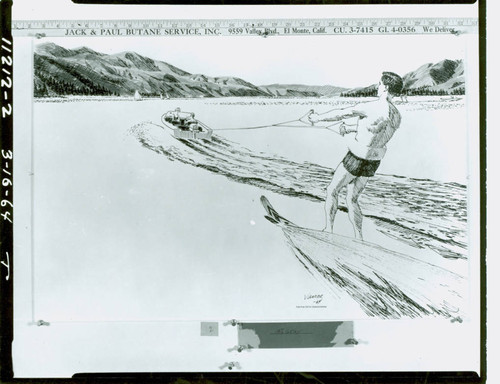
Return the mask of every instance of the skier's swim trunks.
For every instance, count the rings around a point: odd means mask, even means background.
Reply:
[[[380,164],[380,160],[368,160],[358,157],[350,151],[346,154],[343,160],[343,164],[347,171],[349,171],[352,175],[357,176],[361,176],[370,177],[374,175]]]

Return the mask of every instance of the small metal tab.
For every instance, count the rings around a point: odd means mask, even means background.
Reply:
[[[233,347],[228,349],[228,352],[231,352],[236,351],[240,353],[245,350],[245,351],[250,352],[251,349],[253,349],[249,346],[241,345],[237,345]]]
[[[239,324],[239,321],[235,319],[232,319],[228,321],[223,323],[224,326],[230,325],[235,326]]]
[[[237,362],[226,362],[226,363],[218,368],[222,369],[226,369],[227,368],[229,370],[237,369],[241,369],[241,367],[239,363]]]

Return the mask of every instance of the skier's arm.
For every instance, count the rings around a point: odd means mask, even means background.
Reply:
[[[312,110],[301,119],[301,121],[307,122],[313,125],[319,122],[333,122],[342,121],[346,122],[347,120],[355,118],[360,119],[367,117],[366,113],[360,110],[352,107],[341,110],[335,110],[321,114],[317,113]]]

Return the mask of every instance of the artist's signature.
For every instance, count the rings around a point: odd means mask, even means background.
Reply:
[[[313,304],[318,304],[322,302],[324,297],[324,295],[322,294],[305,294],[304,297],[304,301],[311,302],[315,303]]]

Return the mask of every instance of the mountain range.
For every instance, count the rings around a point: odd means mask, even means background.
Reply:
[[[202,74],[193,74],[165,62],[151,59],[134,52],[124,52],[116,54],[104,54],[85,47],[67,49],[52,43],[45,43],[36,46],[34,56],[34,97],[48,97],[70,95],[103,95],[130,96],[137,92],[144,96],[156,96],[192,98],[201,97],[250,96],[273,97],[329,97],[343,95],[362,96],[366,90],[373,93],[374,85],[352,89],[328,85],[315,86],[298,84],[287,84],[255,85],[241,78],[228,76],[213,77]],[[445,60],[435,64],[426,64],[409,73],[404,76],[405,87],[410,93],[415,90],[438,91],[448,93],[464,88],[464,69],[462,60]]]

